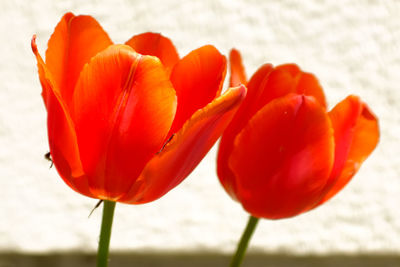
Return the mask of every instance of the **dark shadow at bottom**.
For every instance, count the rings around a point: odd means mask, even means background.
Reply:
[[[296,256],[281,254],[253,254],[246,255],[246,257],[241,267],[287,267],[291,266],[300,267],[362,267],[400,267],[400,255],[329,255],[325,256],[309,255]],[[203,253],[148,253],[111,253],[109,267],[126,267],[130,266],[139,267],[197,267],[225,267],[229,266],[230,256],[221,254]],[[0,267],[88,267],[95,266],[95,254],[68,253],[43,254],[30,254],[0,253]]]

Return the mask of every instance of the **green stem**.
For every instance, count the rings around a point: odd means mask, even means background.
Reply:
[[[238,267],[240,266],[242,262],[247,248],[250,240],[259,220],[258,218],[251,216],[250,216],[246,227],[239,242],[237,249],[231,261],[230,266],[231,267]]]
[[[101,228],[100,237],[97,256],[97,267],[107,267],[108,265],[109,246],[110,242],[111,232],[113,220],[114,213],[116,202],[105,200],[104,199],[104,203],[102,221]]]

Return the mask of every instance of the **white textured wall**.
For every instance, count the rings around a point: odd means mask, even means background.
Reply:
[[[382,134],[379,146],[347,188],[329,203],[311,212],[289,220],[261,221],[251,245],[252,249],[269,252],[318,253],[389,252],[400,253],[400,159],[399,155],[400,115],[400,1],[293,1],[209,0],[205,1],[121,0],[107,1],[93,0],[87,1],[9,0],[0,2],[0,212],[0,251],[39,252],[72,250],[95,251],[101,214],[100,208],[88,220],[88,214],[97,201],[77,194],[66,186],[42,156],[48,151],[45,123],[46,115],[41,98],[35,60],[30,50],[30,40],[33,33],[38,35],[39,50],[44,54],[47,41],[57,22],[66,11],[72,11],[76,14],[91,14],[99,21],[115,42],[123,42],[135,34],[147,31],[161,32],[173,40],[182,56],[203,44],[212,43],[226,55],[232,46],[242,51],[249,76],[261,63],[270,62],[277,64],[295,61],[305,70],[315,73],[324,87],[331,107],[350,93],[358,94],[367,102],[379,117]],[[156,202],[140,206],[117,205],[115,221],[111,245],[113,250],[170,250],[231,252],[248,218],[239,205],[230,199],[219,184],[215,175],[215,148],[184,183]]]

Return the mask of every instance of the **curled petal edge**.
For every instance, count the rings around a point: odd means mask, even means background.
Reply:
[[[229,55],[230,69],[230,86],[238,86],[241,84],[247,85],[247,78],[243,64],[241,55],[239,51],[235,49],[232,49]]]
[[[55,167],[66,184],[71,187],[75,191],[89,197],[96,198],[90,191],[81,164],[79,157],[78,148],[76,144],[76,138],[73,124],[66,106],[62,99],[59,89],[56,87],[51,74],[48,70],[43,60],[38,51],[36,43],[36,35],[33,35],[31,42],[31,48],[37,60],[39,78],[43,89],[42,94],[45,105],[48,112],[48,122],[49,140],[50,152],[54,161]],[[70,140],[73,145],[67,148],[67,151],[63,151],[58,147],[56,143],[52,138],[53,130],[59,128],[59,127],[52,126],[52,123],[62,123],[64,127],[65,125],[67,130],[65,138],[72,139]],[[55,117],[56,115],[63,116],[60,120],[52,118],[53,114]],[[65,153],[69,154],[70,157],[64,155]]]

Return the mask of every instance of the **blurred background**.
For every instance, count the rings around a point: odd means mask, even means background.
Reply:
[[[174,42],[181,57],[196,48],[209,43],[215,45],[225,56],[233,46],[241,51],[248,77],[262,64],[268,62],[275,65],[291,62],[297,63],[303,70],[314,73],[324,88],[330,108],[349,94],[359,95],[380,118],[381,139],[379,145],[347,187],[332,200],[315,210],[291,219],[274,221],[261,220],[250,245],[250,254],[243,266],[400,266],[400,143],[400,17],[400,1],[329,1],[313,0],[307,1],[205,0],[201,1],[123,0],[106,1],[96,0],[79,1],[11,0],[0,2],[0,197],[0,266],[93,266],[93,256],[96,250],[101,216],[101,208],[87,218],[97,201],[75,193],[60,179],[56,171],[44,157],[48,150],[45,109],[42,102],[36,64],[30,45],[31,36],[36,33],[39,51],[44,55],[50,36],[61,17],[67,11],[94,16],[108,33],[115,43],[123,43],[134,35],[147,31],[160,32]],[[220,185],[215,173],[215,161],[216,147],[183,183],[156,202],[136,206],[117,204],[111,243],[111,266],[129,266],[132,262],[139,266],[184,266],[189,264],[196,266],[226,266],[246,223],[248,217],[239,204],[230,199]]]

